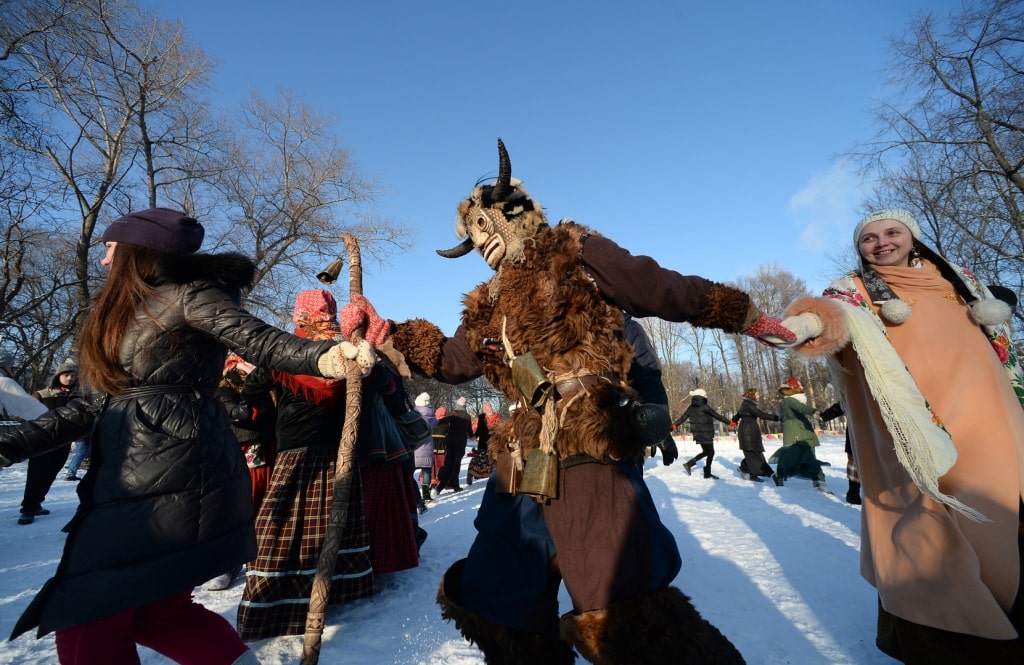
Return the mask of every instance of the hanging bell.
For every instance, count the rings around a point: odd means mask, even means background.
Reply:
[[[343,258],[338,258],[331,262],[324,270],[317,274],[317,279],[323,283],[328,284],[333,284],[338,278],[343,265]]]

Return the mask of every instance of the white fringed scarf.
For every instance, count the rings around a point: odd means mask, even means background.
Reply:
[[[990,520],[979,512],[939,489],[938,480],[950,470],[957,460],[957,452],[949,433],[934,422],[932,412],[899,355],[879,328],[879,322],[873,314],[858,307],[848,306],[843,308],[853,346],[862,365],[867,382],[894,443],[898,460],[921,491],[940,503],[947,505],[975,521],[986,522]]]

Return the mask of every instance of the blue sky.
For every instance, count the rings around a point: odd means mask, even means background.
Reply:
[[[776,263],[804,280],[817,293],[835,276],[833,257],[848,247],[866,186],[839,156],[873,134],[872,107],[893,93],[887,86],[888,39],[904,31],[914,14],[927,8],[942,19],[961,4],[947,0],[776,1],[688,2],[667,0],[478,2],[280,0],[145,0],[166,18],[182,20],[189,35],[219,63],[210,101],[231,108],[254,88],[269,96],[278,88],[291,90],[336,119],[336,132],[364,175],[379,179],[383,189],[376,211],[416,229],[414,249],[384,265],[365,265],[365,292],[384,316],[400,320],[418,315],[433,320],[449,333],[457,326],[460,296],[492,273],[476,254],[454,261],[438,257],[433,250],[454,245],[454,210],[479,177],[496,175],[496,138],[504,138],[514,170],[554,222],[565,216],[596,229],[635,253],[653,256],[665,267],[722,281],[753,275],[759,265]]]

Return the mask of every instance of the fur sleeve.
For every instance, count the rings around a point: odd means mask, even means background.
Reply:
[[[423,319],[413,319],[396,324],[391,340],[395,348],[405,357],[406,361],[414,372],[430,377],[436,375],[440,370],[442,346],[446,338],[443,332],[435,325]]]
[[[809,312],[818,316],[822,323],[823,327],[821,334],[796,347],[797,351],[802,355],[815,357],[820,356],[830,355],[838,352],[850,342],[850,335],[843,310],[844,305],[835,299],[824,297],[812,297],[806,296],[798,299],[787,308],[785,316],[793,316]]]
[[[712,283],[707,292],[707,299],[706,304],[696,319],[691,324],[697,327],[719,328],[729,333],[737,333],[752,325],[757,319],[760,313],[752,304],[748,294],[734,287],[718,283]]]

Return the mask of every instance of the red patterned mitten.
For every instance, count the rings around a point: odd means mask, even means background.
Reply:
[[[359,327],[365,328],[364,338],[376,347],[382,345],[390,336],[395,326],[392,321],[380,318],[371,303],[362,294],[353,294],[349,302],[341,311],[341,331],[346,338],[350,340],[352,331]]]
[[[755,324],[744,330],[740,334],[751,336],[766,344],[786,344],[796,342],[797,338],[793,331],[782,325],[782,321],[778,318],[766,315],[762,312]]]

